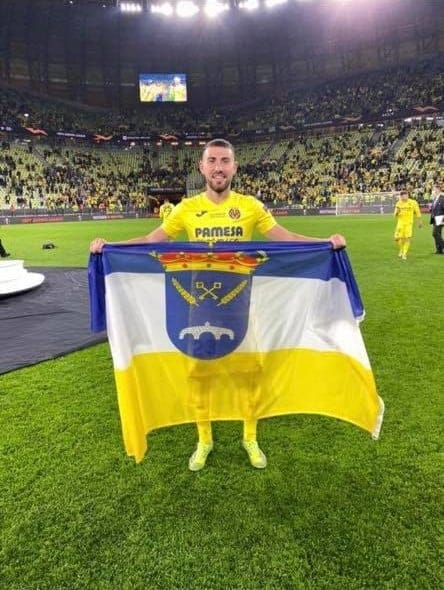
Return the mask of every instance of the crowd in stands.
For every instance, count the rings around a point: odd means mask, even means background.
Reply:
[[[11,89],[3,89],[0,95],[0,121],[2,125],[31,127],[80,133],[84,132],[116,135],[120,133],[143,135],[166,133],[177,134],[188,132],[210,132],[225,136],[247,130],[293,127],[324,121],[332,121],[348,118],[391,115],[419,107],[440,107],[444,102],[444,57],[440,55],[426,61],[333,81],[305,89],[293,89],[277,92],[271,99],[250,101],[246,103],[198,111],[183,105],[178,109],[136,109],[125,112],[115,112],[82,107],[28,95]]]
[[[417,106],[441,106],[444,100],[443,56],[427,62],[353,77],[321,85],[304,93],[289,91],[276,96],[268,107],[255,110],[255,116],[247,120],[247,126],[251,128],[267,126],[284,127],[290,124],[305,123],[313,123],[330,120],[375,116],[385,116],[403,112]],[[236,123],[242,125],[242,117]]]
[[[397,191],[406,187],[418,200],[428,200],[432,180],[443,174],[444,128],[426,124],[406,128],[404,124],[397,124],[387,129],[365,126],[339,134],[316,136],[300,135],[291,140],[237,145],[237,157],[240,164],[234,187],[244,192],[255,195],[270,206],[323,207],[334,206],[337,194]],[[131,209],[151,209],[157,202],[147,198],[147,187],[181,187],[185,195],[185,179],[193,175],[198,178],[195,164],[199,156],[199,147],[137,148],[121,150],[104,147],[51,147],[45,144],[4,143],[0,153],[0,208],[16,211],[22,209],[125,211]]]
[[[147,187],[183,187],[190,163],[189,156],[183,153],[181,162],[176,154],[170,161],[159,162],[158,151],[141,150],[119,151],[72,147],[68,148],[52,148],[44,143],[33,146],[19,143],[11,144],[4,142],[0,151],[0,208],[6,208],[14,212],[24,208],[33,210],[43,208],[53,211],[70,210],[74,211],[89,210],[125,211],[133,208],[145,209],[151,204],[147,202]]]
[[[281,156],[274,159],[253,163],[241,168],[236,182],[250,193],[256,195],[266,202],[275,205],[286,203],[306,207],[323,207],[334,206],[337,195],[357,193],[393,192],[405,188],[418,200],[429,201],[432,181],[443,173],[444,129],[429,125],[406,128],[403,123],[383,131],[378,128],[363,127],[344,133],[318,137],[301,136],[287,143]]]
[[[303,95],[293,96],[291,92],[274,100],[266,108],[228,109],[220,113],[212,112],[199,119],[188,109],[160,113],[156,119],[142,120],[139,115],[126,115],[74,109],[44,98],[31,99],[13,90],[0,91],[0,114],[3,125],[19,125],[77,131],[112,132],[123,128],[152,133],[154,129],[185,132],[192,125],[209,128],[219,126],[233,134],[240,129],[281,125],[287,129],[294,127],[294,131],[279,140],[279,135],[267,136],[264,141],[236,144],[237,158],[240,164],[235,186],[273,206],[288,205],[301,208],[334,206],[336,197],[341,194],[397,191],[406,187],[418,200],[428,200],[432,180],[443,174],[444,132],[437,119],[407,123],[401,119],[385,120],[383,116],[369,125],[356,121],[348,127],[315,132],[302,131],[292,125],[299,120],[313,120],[401,111],[407,107],[435,105],[437,110],[443,103],[443,75],[433,60],[427,67],[423,64],[327,84]],[[147,196],[147,187],[181,187],[185,196],[187,184],[193,193],[201,187],[196,165],[200,148],[186,145],[131,145],[124,148],[112,145],[91,146],[73,140],[53,141],[46,137],[27,142],[4,133],[0,150],[0,208],[15,212],[23,209],[124,211],[130,209],[151,209],[159,203]]]

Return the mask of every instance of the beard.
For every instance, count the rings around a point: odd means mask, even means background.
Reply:
[[[208,185],[214,192],[218,193],[222,193],[226,191],[230,186],[232,180],[226,177],[223,179],[215,181],[210,178],[207,181]]]

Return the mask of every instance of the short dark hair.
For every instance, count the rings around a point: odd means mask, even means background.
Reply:
[[[408,191],[404,189],[400,191],[400,195],[407,194],[408,194]]]
[[[230,142],[224,139],[220,138],[216,138],[216,139],[211,140],[205,144],[203,151],[203,154],[207,148],[214,147],[222,147],[228,149],[230,149],[233,153],[235,152],[234,147]]]

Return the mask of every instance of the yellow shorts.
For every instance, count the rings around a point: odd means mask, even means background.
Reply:
[[[413,229],[413,224],[398,223],[395,230],[394,236],[395,240],[402,239],[408,239],[412,237]]]

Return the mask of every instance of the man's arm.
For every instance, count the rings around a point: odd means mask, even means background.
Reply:
[[[264,234],[266,238],[272,241],[287,241],[322,242],[329,241],[332,245],[334,249],[340,248],[346,246],[346,240],[341,234],[334,234],[329,237],[324,239],[320,238],[311,237],[291,232],[277,223],[273,228]]]
[[[119,242],[108,242],[102,238],[97,238],[93,240],[90,244],[90,253],[101,253],[103,248],[104,244],[121,245],[126,244],[145,243],[164,242],[169,240],[168,234],[159,226],[147,235],[130,239],[125,241]]]
[[[423,224],[422,221],[422,217],[418,202],[416,202],[415,211],[415,215],[417,219],[417,222],[418,228],[422,228]]]

